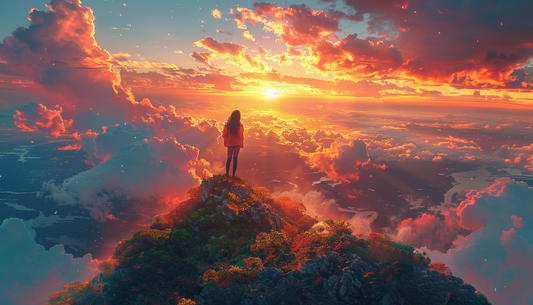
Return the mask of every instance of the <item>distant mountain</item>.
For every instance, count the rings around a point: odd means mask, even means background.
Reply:
[[[221,175],[204,180],[199,187],[189,190],[190,199],[183,202],[171,212],[157,216],[148,231],[140,231],[118,245],[111,259],[101,264],[101,273],[87,282],[72,282],[50,296],[47,304],[227,304],[379,304],[383,305],[404,304],[490,304],[484,295],[476,292],[474,288],[451,274],[443,263],[430,264],[430,258],[415,252],[413,247],[392,242],[381,234],[371,234],[367,240],[353,234],[346,222],[329,220],[321,222],[305,214],[305,207],[287,197],[272,196],[264,187],[253,188],[238,177],[234,183],[226,182]]]

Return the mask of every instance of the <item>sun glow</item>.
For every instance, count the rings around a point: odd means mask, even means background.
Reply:
[[[270,98],[274,98],[278,96],[279,91],[273,88],[272,88],[268,87],[270,88],[265,88],[263,94],[268,97]]]

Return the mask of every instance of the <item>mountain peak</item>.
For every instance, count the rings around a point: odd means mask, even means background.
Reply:
[[[415,252],[413,247],[388,240],[384,234],[371,233],[367,240],[355,236],[346,222],[330,220],[321,222],[305,214],[305,206],[285,196],[274,196],[265,188],[251,186],[237,176],[232,184],[222,174],[203,180],[200,186],[188,191],[190,197],[171,211],[156,217],[148,231],[140,231],[118,245],[111,260],[101,263],[102,272],[91,281],[71,283],[49,298],[49,305],[69,304],[187,304],[399,304],[490,304],[484,295],[476,293],[475,289],[450,273],[443,263],[430,264],[430,258]]]

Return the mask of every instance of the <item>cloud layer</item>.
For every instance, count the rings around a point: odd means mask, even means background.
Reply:
[[[113,71],[113,63],[129,59],[126,53],[113,56],[99,47],[94,38],[94,17],[91,9],[84,6],[77,0],[53,0],[48,5],[49,11],[31,10],[29,17],[31,24],[29,28],[20,27],[0,45],[0,57],[38,85],[44,87],[57,97],[57,105],[52,106],[34,103],[20,107],[15,114],[15,125],[24,131],[38,131],[50,137],[69,137],[79,140],[78,144],[87,154],[87,161],[96,165],[93,169],[66,180],[57,186],[53,180],[46,185],[52,192],[52,197],[62,203],[81,204],[92,211],[92,217],[104,221],[109,211],[108,200],[110,196],[160,196],[170,202],[182,199],[186,190],[198,183],[199,179],[211,175],[209,163],[199,157],[199,148],[203,151],[215,142],[220,133],[213,122],[197,120],[176,111],[175,107],[153,107],[149,100],[136,101],[129,88],[123,86],[119,73]]]
[[[25,223],[22,219],[11,218],[3,221],[0,227],[0,265],[3,274],[0,278],[0,296],[4,305],[33,305],[44,304],[49,295],[60,287],[73,281],[84,281],[98,273],[98,261],[90,259],[92,255],[88,254],[81,258],[74,259],[71,254],[66,254],[63,245],[56,245],[48,250],[34,241],[35,232],[31,227],[31,221]]]
[[[457,208],[451,208],[445,215],[444,221],[427,214],[415,220],[410,219],[402,221],[398,234],[398,239],[419,247],[425,246],[430,250],[439,249],[439,245],[453,242],[454,247],[442,255],[437,253],[429,254],[434,260],[441,260],[449,264],[455,275],[460,277],[488,296],[490,301],[496,304],[528,304],[533,302],[533,294],[527,284],[533,271],[533,190],[524,183],[502,178],[497,180],[489,187],[481,191],[471,191]],[[456,237],[459,229],[471,231],[469,235]]]
[[[344,0],[344,5],[350,9],[342,12],[333,10],[317,11],[302,5],[292,5],[287,8],[265,3],[255,3],[253,9],[239,8],[234,18],[239,28],[246,29],[246,24],[264,23],[263,30],[276,34],[280,43],[286,44],[288,50],[287,57],[303,51],[307,57],[294,56],[294,60],[305,66],[324,72],[333,72],[339,77],[370,78],[379,79],[395,77],[415,80],[424,84],[450,84],[457,87],[472,88],[532,88],[526,81],[525,67],[533,56],[533,48],[529,36],[533,29],[526,12],[532,9],[532,4],[526,1],[515,2],[511,5],[504,1],[485,2],[481,1],[454,3],[442,0],[432,1],[362,1]],[[341,19],[357,22],[365,21],[368,27],[366,38],[352,32],[339,39],[336,34],[341,32],[339,25]]]

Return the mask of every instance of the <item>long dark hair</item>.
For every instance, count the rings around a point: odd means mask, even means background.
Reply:
[[[240,125],[240,121],[241,115],[239,110],[234,110],[231,114],[226,121],[226,126],[227,126],[230,133],[234,136],[238,136],[238,133]]]

